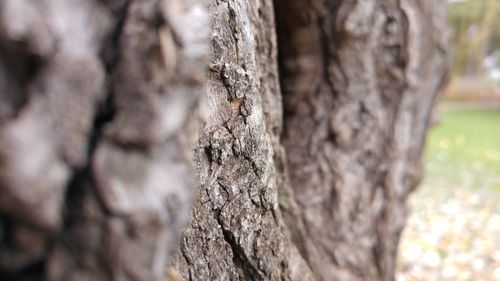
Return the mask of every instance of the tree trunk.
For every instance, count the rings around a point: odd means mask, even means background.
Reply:
[[[54,1],[3,0],[0,4],[0,194],[0,280],[159,280],[164,278],[165,263],[176,248],[180,231],[188,218],[192,202],[192,173],[190,167],[189,137],[192,133],[192,116],[203,88],[205,57],[207,52],[204,7],[192,1],[135,0],[117,1],[80,0]]]
[[[208,119],[201,133],[196,158],[200,180],[200,187],[190,226],[184,232],[180,253],[175,260],[175,265],[186,280],[394,280],[395,260],[399,237],[405,221],[407,196],[421,178],[420,158],[432,106],[446,69],[444,31],[446,18],[444,1],[297,1],[275,0],[278,34],[276,44],[271,2],[255,1],[216,1],[210,8],[213,30],[211,44],[212,61],[208,93]],[[279,46],[279,76],[275,67],[277,42]]]
[[[176,270],[184,280],[394,280],[395,260],[398,242],[405,219],[407,197],[421,177],[420,160],[431,109],[445,73],[445,0],[339,0],[335,1],[265,0],[215,0],[205,7],[196,0],[2,0],[0,10],[0,280],[163,280],[165,264],[171,262],[170,278],[177,279]],[[207,87],[201,110],[205,119],[201,129],[196,128],[198,96]],[[207,27],[211,26],[210,63],[205,60]],[[189,170],[194,142],[194,163],[198,178]],[[197,185],[193,209],[191,187]],[[210,24],[204,18],[208,7]]]
[[[175,260],[175,266],[186,280],[312,280],[311,272],[289,238],[278,205],[278,187],[283,184],[283,152],[278,140],[282,125],[281,100],[277,68],[277,50],[272,1],[249,1],[214,1],[210,7],[211,23],[213,28],[211,40],[211,61],[208,82],[207,120],[200,134],[195,159],[200,179],[200,185],[190,224],[184,232],[180,251]]]
[[[295,242],[314,273],[317,280],[394,280],[395,262],[398,241],[405,222],[407,196],[421,179],[421,154],[432,106],[443,79],[446,67],[445,57],[446,43],[443,36],[446,23],[446,1],[393,0],[389,1],[333,1],[329,3],[277,0],[276,7],[278,20],[281,82],[284,104],[284,132],[282,140],[287,156],[290,201],[296,201],[298,208],[293,215],[285,216]]]

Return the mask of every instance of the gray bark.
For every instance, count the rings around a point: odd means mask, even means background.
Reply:
[[[210,7],[211,23],[213,28],[211,40],[211,62],[208,83],[207,120],[200,134],[195,159],[200,179],[198,198],[193,211],[191,223],[183,233],[181,249],[175,260],[175,265],[185,280],[303,280],[312,274],[287,235],[278,204],[278,186],[282,184],[279,170],[283,163],[278,137],[282,124],[281,101],[276,62],[277,50],[272,2],[267,1],[227,1],[213,2]]]
[[[308,262],[317,280],[394,280],[395,263],[398,241],[405,222],[407,196],[421,179],[421,154],[432,106],[446,72],[445,49],[446,1],[420,1],[404,0],[382,1],[312,1],[308,2],[278,0],[276,4],[279,30],[280,54],[280,69],[285,115],[285,127],[282,141],[287,154],[290,201],[296,201],[298,208],[287,218],[287,224],[302,255]]]
[[[280,72],[276,73],[274,22],[269,1],[218,1],[210,7],[213,30],[211,45],[212,62],[208,93],[209,107],[208,119],[201,134],[195,159],[200,177],[199,198],[195,206],[190,226],[184,231],[181,249],[174,264],[186,280],[394,280],[395,260],[399,237],[405,221],[407,196],[421,179],[420,158],[431,109],[445,72],[445,1],[276,1]],[[282,98],[277,83],[278,76],[282,89]]]
[[[393,280],[398,239],[405,222],[407,196],[421,179],[420,160],[431,109],[445,73],[445,0],[378,0],[310,1],[290,0],[212,0],[207,7],[195,0],[2,0],[0,9],[0,280],[163,280],[167,262],[173,267],[166,272],[174,280]],[[205,90],[202,128],[196,126],[197,103]],[[192,157],[197,176],[190,170]]]
[[[0,280],[159,280],[164,278],[164,268],[177,244],[179,234],[187,219],[191,208],[193,179],[190,164],[194,111],[203,88],[205,71],[198,66],[206,64],[206,41],[205,7],[194,1],[137,0],[133,1],[91,1],[87,0],[51,1],[4,0],[0,4],[0,195]]]

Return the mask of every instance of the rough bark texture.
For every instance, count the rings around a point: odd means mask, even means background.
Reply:
[[[164,278],[164,268],[170,254],[176,247],[179,234],[190,213],[192,197],[192,178],[189,147],[194,113],[203,85],[205,70],[198,66],[207,64],[205,8],[195,1],[153,0],[80,0],[58,1],[2,0],[0,6],[0,280],[158,280]]]
[[[404,223],[406,198],[420,179],[420,158],[431,109],[445,70],[445,1],[437,0],[255,0],[213,0],[207,8],[194,0],[1,0],[0,9],[0,280],[164,280],[164,267],[174,252],[173,266],[185,280],[393,280],[398,239]],[[207,88],[204,124],[196,137],[196,105],[204,84]],[[196,143],[197,198],[191,210],[192,184],[196,178],[190,170],[191,143]],[[211,61],[207,70],[205,35],[209,32],[212,27],[210,45]],[[177,239],[191,211],[191,216],[178,248]],[[205,20],[205,7],[210,12],[210,26]]]
[[[278,205],[278,187],[282,173],[278,170],[283,166],[278,138],[281,129],[282,117],[276,61],[277,52],[272,1],[215,1],[210,5],[211,23],[213,28],[211,40],[211,61],[208,85],[208,98],[207,121],[200,135],[195,159],[200,178],[197,201],[193,211],[191,223],[184,232],[180,252],[175,260],[175,265],[185,280],[307,280],[311,273],[287,235]]]
[[[297,202],[298,208],[289,216],[285,216],[295,242],[314,273],[316,280],[393,280],[398,240],[405,221],[406,213],[405,201],[409,193],[419,182],[421,175],[420,158],[432,105],[446,69],[445,50],[446,1],[395,0],[337,1],[293,1],[277,0],[276,5],[278,23],[281,81],[285,110],[283,142],[287,155],[290,195],[288,200]]]
[[[285,113],[282,120],[280,91],[277,84],[274,26],[270,1],[216,1],[211,7],[212,27],[212,62],[208,93],[209,105],[208,120],[200,138],[196,160],[200,177],[199,199],[195,206],[190,227],[185,231],[180,252],[174,263],[186,280],[393,280],[398,240],[405,221],[405,200],[420,178],[420,158],[431,108],[445,72],[445,1],[374,1],[276,1],[275,5],[278,24],[280,76]]]

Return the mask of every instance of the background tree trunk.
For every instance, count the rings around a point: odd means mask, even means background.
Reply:
[[[175,250],[180,232],[189,215],[192,202],[192,173],[190,167],[190,144],[192,112],[203,89],[205,70],[198,65],[206,65],[206,17],[204,7],[194,1],[135,0],[115,1],[79,0],[55,1],[3,0],[0,6],[0,280],[164,280],[164,270],[171,252]]]

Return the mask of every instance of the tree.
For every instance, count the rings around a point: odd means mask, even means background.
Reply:
[[[193,184],[189,150],[195,122],[192,113],[203,90],[206,60],[207,48],[203,6],[193,1],[184,1],[181,7],[174,1],[147,0],[139,1],[99,1],[95,0],[43,1],[6,0],[0,2],[0,86],[1,90],[0,161],[0,280],[162,280],[168,257],[175,251],[181,229],[188,218],[192,202]]]
[[[420,178],[420,159],[431,108],[445,73],[445,1],[279,1],[275,3],[278,32],[279,59],[276,54],[271,1],[219,1],[212,4],[210,12],[214,29],[211,40],[211,73],[209,77],[209,117],[201,134],[196,159],[201,185],[190,226],[184,232],[180,254],[174,263],[187,280],[393,280],[397,245],[405,218],[405,200]],[[280,66],[277,74],[276,60]]]
[[[0,53],[2,100],[0,199],[1,277],[58,280],[159,280],[189,213],[193,185],[197,197],[171,265],[186,280],[393,280],[397,245],[405,218],[407,196],[421,178],[420,159],[431,108],[445,75],[445,2],[436,0],[294,1],[211,1],[207,8],[192,0],[38,1],[5,0],[1,5]],[[206,8],[210,19],[210,59],[206,83],[204,36],[209,33],[203,21]],[[200,110],[205,117],[197,135],[194,109],[205,84],[208,92]],[[190,184],[188,146],[195,139],[194,161],[199,183]],[[20,22],[13,19],[21,12],[33,15]]]

